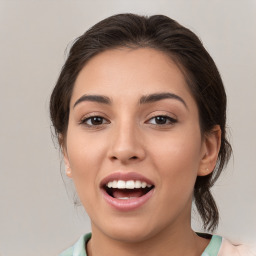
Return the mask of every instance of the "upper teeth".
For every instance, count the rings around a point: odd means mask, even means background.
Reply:
[[[122,180],[116,180],[108,182],[106,186],[109,188],[127,189],[142,188],[151,187],[152,185],[145,183],[147,182],[142,182],[138,180],[130,180],[126,181]]]

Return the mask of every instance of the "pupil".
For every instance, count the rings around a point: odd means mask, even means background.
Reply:
[[[100,117],[93,117],[91,121],[93,125],[98,125],[102,124],[102,118]]]
[[[158,116],[157,118],[156,116],[156,123],[159,124],[165,124],[166,122],[166,117],[162,116]]]

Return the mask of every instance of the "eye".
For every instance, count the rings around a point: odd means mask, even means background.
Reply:
[[[100,116],[92,116],[90,117],[84,118],[81,122],[81,124],[84,124],[88,126],[98,126],[109,123],[109,121],[104,118]]]
[[[149,119],[148,123],[155,125],[166,125],[171,124],[169,125],[176,123],[177,121],[177,120],[168,116],[162,115],[158,115],[160,116],[156,116],[150,119]]]

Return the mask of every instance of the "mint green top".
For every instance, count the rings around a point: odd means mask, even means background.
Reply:
[[[80,238],[73,246],[66,250],[58,256],[87,256],[85,249],[86,246],[85,246],[91,237],[91,233],[88,233]],[[222,241],[222,237],[215,235],[213,235],[210,242],[205,250],[202,254],[201,256],[217,256],[221,246]]]

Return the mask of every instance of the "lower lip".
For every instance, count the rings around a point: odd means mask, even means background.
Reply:
[[[152,197],[154,190],[154,188],[149,191],[149,192],[142,196],[137,198],[123,199],[119,199],[111,197],[104,189],[102,189],[103,193],[103,196],[107,203],[111,205],[114,208],[120,211],[131,211],[139,208],[143,205]]]

